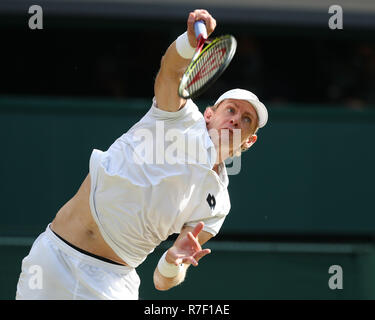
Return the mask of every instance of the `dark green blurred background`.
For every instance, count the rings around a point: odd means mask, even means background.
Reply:
[[[310,299],[375,298],[375,255],[372,237],[375,231],[375,221],[373,209],[373,190],[375,153],[373,143],[375,124],[375,112],[371,110],[359,112],[348,110],[303,109],[304,108],[270,109],[270,123],[259,135],[259,142],[242,157],[240,175],[230,176],[230,190],[232,209],[219,235],[207,245],[213,252],[197,269],[191,268],[184,284],[166,293],[158,293],[152,286],[152,272],[166,244],[156,250],[138,270],[142,280],[140,295],[142,299],[254,299],[306,298]],[[0,134],[3,138],[1,176],[3,182],[0,187],[2,220],[0,226],[2,259],[0,277],[2,285],[0,291],[1,298],[13,298],[22,259],[27,253],[33,240],[53,218],[57,211],[77,190],[88,171],[88,160],[93,147],[104,150],[146,112],[152,101],[133,100],[117,102],[101,99],[89,100],[19,99],[1,98]],[[330,265],[341,265],[344,276],[344,290],[330,290],[328,286]]]
[[[307,19],[294,20],[294,12],[285,9],[278,15],[270,8],[257,9],[261,15],[256,16],[250,7],[236,5],[226,16],[222,7],[207,7],[219,21],[217,33],[233,33],[238,39],[238,51],[234,60],[221,79],[196,101],[202,111],[224,90],[241,87],[253,90],[269,108],[269,124],[260,130],[258,142],[242,158],[240,175],[230,176],[229,191],[233,207],[219,235],[207,244],[213,253],[201,262],[198,268],[190,268],[183,284],[165,293],[153,289],[152,274],[160,256],[172,241],[173,237],[156,249],[137,270],[141,278],[140,299],[375,299],[375,214],[374,206],[375,120],[374,95],[375,63],[374,24],[361,23],[356,14],[350,12],[343,31],[332,31],[327,28],[328,13],[324,7],[300,12]],[[14,299],[22,259],[26,256],[34,239],[43,231],[61,206],[74,195],[88,171],[88,161],[93,148],[105,150],[121,135],[143,116],[151,105],[154,78],[158,69],[161,56],[171,41],[185,30],[185,14],[193,8],[189,1],[170,7],[167,15],[162,15],[163,1],[159,1],[144,12],[134,3],[125,9],[126,0],[113,6],[120,11],[99,14],[100,8],[108,8],[109,4],[86,11],[84,5],[67,10],[64,6],[49,6],[46,0],[44,30],[31,31],[27,27],[27,1],[0,3],[0,22],[2,37],[0,93],[0,135],[2,142],[0,154],[0,213],[0,299]],[[328,272],[331,265],[340,265],[343,271],[343,289],[330,290],[328,283],[331,276]],[[367,21],[369,9],[361,21]]]

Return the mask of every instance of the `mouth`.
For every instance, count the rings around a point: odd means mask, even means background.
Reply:
[[[229,128],[228,127],[220,129],[223,130],[229,130],[230,133],[233,134],[233,128]]]

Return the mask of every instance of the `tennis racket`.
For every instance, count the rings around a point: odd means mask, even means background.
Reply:
[[[230,35],[226,35],[216,38],[213,41],[207,40],[207,32],[206,27],[203,21],[197,21],[194,25],[195,33],[197,40],[197,47],[191,62],[185,71],[179,85],[178,92],[179,96],[185,99],[191,99],[201,94],[211,85],[216,81],[229,65],[235,53],[237,45],[236,39]]]

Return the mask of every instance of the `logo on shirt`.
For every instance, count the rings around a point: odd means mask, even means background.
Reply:
[[[216,205],[216,201],[214,196],[210,194],[209,193],[206,199],[208,203],[209,207],[210,205],[211,210],[214,210]]]

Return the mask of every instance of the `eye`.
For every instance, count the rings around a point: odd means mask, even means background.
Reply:
[[[235,111],[233,107],[228,107],[227,109],[228,113],[234,113],[234,111]]]
[[[246,123],[250,124],[251,122],[251,118],[249,117],[245,117],[244,119],[245,123]]]

